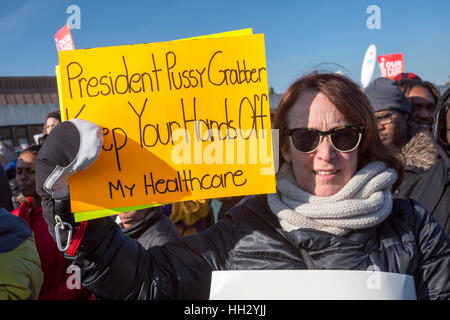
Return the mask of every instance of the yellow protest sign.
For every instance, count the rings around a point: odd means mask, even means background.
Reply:
[[[275,192],[266,63],[263,34],[244,36],[202,39],[65,51],[59,52],[61,92],[64,118],[71,119],[77,117],[91,121],[102,127],[104,136],[102,151],[97,161],[88,169],[70,177],[71,204],[73,212],[82,212],[190,200]]]
[[[76,223],[77,222],[85,220],[94,219],[110,215],[114,215],[120,213],[143,209],[148,207],[161,205],[159,204],[148,204],[144,205],[125,207],[96,210],[78,212],[74,213]],[[218,33],[175,40],[173,41],[181,41],[193,39],[215,38],[233,36],[249,35],[253,34],[252,28],[245,28],[247,29],[242,29]],[[60,69],[58,64],[55,68],[55,72],[58,86],[59,97],[61,116],[63,121],[67,120],[66,109],[64,108],[64,104],[62,100],[62,93],[60,79]]]
[[[245,28],[247,29],[242,29],[224,32],[199,36],[188,38],[179,39],[173,41],[181,41],[195,39],[215,38],[225,37],[234,36],[249,35],[253,34],[252,28]]]

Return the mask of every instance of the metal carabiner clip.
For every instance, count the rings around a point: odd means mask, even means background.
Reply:
[[[62,221],[61,217],[59,215],[55,215],[55,222],[56,220],[55,231],[56,243],[59,250],[63,252],[66,252],[70,246],[70,243],[72,239],[72,235],[73,229],[72,225],[66,222]],[[68,230],[68,234],[67,241],[65,246],[64,248],[61,242],[61,238],[60,234],[61,230],[65,230],[66,226]]]

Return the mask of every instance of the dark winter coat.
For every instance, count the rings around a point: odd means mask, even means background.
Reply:
[[[140,221],[126,228],[121,225],[123,234],[131,238],[136,240],[146,249],[157,245],[161,245],[167,242],[177,239],[181,237],[176,227],[173,223],[163,212],[162,207],[157,209],[153,210]]]
[[[0,300],[17,300],[15,299],[26,300],[37,299],[43,282],[43,274],[39,257],[32,232],[24,220],[17,217],[0,207]]]
[[[432,135],[433,141],[440,157],[430,169],[422,173],[412,170],[406,170],[405,174],[405,178],[396,197],[413,198],[424,206],[444,229],[449,237],[450,235],[450,147],[446,140],[446,114],[448,107],[450,96],[450,89],[444,93],[438,105],[435,114],[434,126]]]
[[[221,270],[316,269],[353,270],[368,270],[376,265],[381,271],[411,275],[414,279],[418,299],[450,299],[450,241],[441,228],[423,207],[411,200],[395,199],[391,215],[378,226],[350,233],[343,237],[316,230],[304,229],[284,233],[277,218],[269,209],[266,196],[250,196],[233,208],[228,215],[202,233],[182,238],[173,242],[146,250],[137,242],[123,236],[116,224],[111,219],[97,220],[93,223],[89,222],[81,245],[77,250],[75,263],[82,265],[82,281],[84,286],[99,296],[111,299],[208,299],[212,271]]]

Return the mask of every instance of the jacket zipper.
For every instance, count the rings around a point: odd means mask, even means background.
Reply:
[[[300,247],[300,251],[303,258],[305,262],[308,269],[309,270],[316,270],[316,268],[311,257],[307,252],[305,249],[301,248]]]
[[[150,295],[149,299],[153,300],[156,299],[157,291],[157,282],[159,278],[158,277],[152,281],[150,291]]]

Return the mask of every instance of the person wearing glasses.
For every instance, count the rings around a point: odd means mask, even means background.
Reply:
[[[74,241],[70,242],[67,252],[81,269],[82,284],[99,297],[110,299],[208,299],[211,281],[211,272],[217,270],[262,270],[299,269],[368,270],[375,267],[382,271],[411,275],[415,279],[417,298],[422,299],[450,299],[450,241],[441,228],[421,205],[411,200],[393,199],[392,193],[401,182],[403,167],[395,152],[384,145],[379,138],[377,126],[368,98],[356,84],[343,75],[312,73],[297,80],[284,93],[275,115],[273,124],[280,134],[280,168],[276,176],[277,185],[275,194],[248,196],[230,210],[226,216],[203,232],[145,250],[138,242],[124,236],[111,218],[103,218],[75,224],[67,200],[51,198],[50,193],[57,194],[62,186],[60,180],[55,186],[51,183],[56,165],[69,168],[74,154],[80,162],[83,155],[60,147],[58,141],[76,139],[75,146],[90,139],[78,138],[84,134],[77,124],[80,119],[63,122],[51,132],[38,157],[36,165],[38,192],[43,199],[43,207],[50,231],[55,227],[55,213],[74,228]]]
[[[378,127],[380,138],[384,144],[401,152],[407,172],[419,173],[428,170],[433,165],[436,160],[438,153],[432,142],[430,134],[426,131],[420,130],[418,126],[415,122],[410,121],[411,115],[411,106],[410,102],[402,91],[391,79],[385,78],[377,78],[364,90],[369,99],[375,115]]]
[[[411,107],[409,102],[403,93],[395,84],[395,82],[388,78],[376,78],[364,91],[369,99],[375,115],[378,127],[380,138],[384,144],[399,150],[409,141],[408,128],[408,120],[411,113]]]

